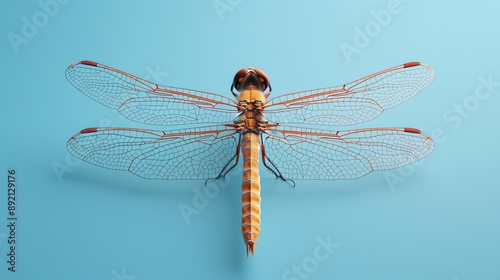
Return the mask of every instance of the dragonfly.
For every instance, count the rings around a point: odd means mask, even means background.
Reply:
[[[85,60],[70,65],[65,72],[67,80],[79,91],[103,105],[116,110],[128,119],[145,124],[161,126],[182,126],[171,130],[157,130],[137,128],[97,127],[86,128],[73,135],[67,142],[67,150],[79,159],[104,168],[127,171],[147,179],[186,180],[222,179],[242,161],[242,232],[247,255],[254,252],[261,228],[260,161],[276,177],[295,185],[294,180],[335,180],[359,178],[371,172],[397,168],[422,159],[430,154],[434,147],[433,140],[419,129],[405,127],[370,128],[343,130],[327,129],[337,126],[354,125],[374,119],[386,110],[395,107],[417,95],[432,82],[435,72],[430,66],[417,62],[410,62],[377,72],[343,85],[295,92],[269,98],[272,90],[267,74],[260,69],[249,67],[235,73],[230,89],[234,98],[198,90],[160,85],[125,72],[93,61]]]

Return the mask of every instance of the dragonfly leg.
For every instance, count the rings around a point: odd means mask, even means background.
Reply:
[[[240,135],[238,145],[237,145],[235,154],[234,155],[224,166],[219,174],[216,178],[210,178],[205,181],[205,187],[209,181],[217,180],[218,179],[223,178],[234,168],[235,168],[239,161],[239,155],[241,138],[241,133]],[[234,164],[232,164],[230,163],[234,160],[235,161]]]
[[[264,166],[278,178],[286,182],[291,183],[292,187],[295,187],[295,183],[293,179],[285,179],[277,167],[272,161],[266,154],[264,145],[262,139],[261,140],[262,144],[261,145],[261,149],[263,162]]]

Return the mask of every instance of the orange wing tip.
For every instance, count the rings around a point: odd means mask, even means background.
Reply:
[[[409,62],[404,64],[403,65],[404,68],[408,68],[418,66],[422,64],[419,62]]]
[[[254,251],[255,243],[251,241],[248,241],[246,244],[246,248],[247,256],[247,258],[250,252],[251,252],[253,257],[254,255]]]
[[[84,60],[80,62],[82,64],[92,66],[97,67],[98,63],[93,61],[88,60]]]
[[[97,128],[87,128],[80,131],[81,134],[92,133],[97,132]]]
[[[423,133],[419,130],[414,128],[404,128],[404,132],[419,134],[421,134]]]

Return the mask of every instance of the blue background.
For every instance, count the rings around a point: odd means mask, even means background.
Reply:
[[[201,1],[68,1],[64,2],[42,1],[8,1],[1,11],[1,123],[0,186],[0,279],[136,279],[401,279],[500,280],[500,174],[498,170],[500,85],[482,89],[480,99],[474,94],[482,78],[500,82],[500,38],[498,33],[500,4],[496,1],[400,1],[396,11],[387,22],[376,23],[374,14],[387,9],[394,1],[252,1],[238,0]],[[126,119],[81,94],[65,80],[64,71],[69,64],[84,59],[94,60],[159,83],[208,91],[230,96],[229,87],[235,71],[248,66],[260,67],[270,76],[274,95],[312,88],[339,85],[380,70],[409,61],[420,61],[434,66],[436,79],[422,94],[371,122],[355,127],[403,126],[416,127],[435,137],[436,147],[432,155],[421,162],[396,170],[374,173],[353,181],[298,181],[295,189],[275,179],[262,168],[262,230],[254,257],[247,258],[241,234],[241,170],[235,171],[224,181],[210,187],[217,192],[186,221],[179,209],[183,204],[194,208],[193,199],[197,191],[205,192],[202,181],[163,181],[145,180],[128,173],[103,169],[76,160],[64,149],[67,139],[82,128],[98,126],[147,127]],[[6,173],[9,168],[17,169],[17,273],[7,271],[7,225]],[[343,43],[356,47],[356,27],[371,34],[365,42],[357,42],[358,52],[346,57],[340,47]],[[324,260],[318,260],[313,252],[328,238],[337,245]],[[23,36],[24,19],[37,23],[36,30],[24,28],[28,38],[18,45],[11,43],[9,36]],[[293,265],[301,268],[303,274],[292,274]],[[47,12],[40,3],[52,3]]]

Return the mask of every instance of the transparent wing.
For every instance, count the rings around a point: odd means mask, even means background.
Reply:
[[[265,107],[265,115],[270,121],[282,124],[289,123],[300,123],[326,125],[350,125],[360,123],[374,119],[385,110],[395,107],[416,95],[431,83],[434,77],[434,71],[430,66],[416,62],[412,62],[381,71],[341,86],[304,91],[283,95],[269,100]]]
[[[431,138],[418,130],[410,128],[380,128],[351,130],[332,132],[322,130],[285,126],[279,126],[268,129],[263,137],[268,163],[273,171],[279,171],[285,179],[352,179],[361,177],[373,171],[389,169],[400,167],[422,159],[432,152],[434,145]]]
[[[219,174],[227,172],[227,168],[234,163],[239,136],[232,128],[224,126],[210,126],[205,128],[188,129],[166,132],[162,131],[126,128],[91,128],[85,129],[71,137],[67,143],[67,150],[76,157],[93,164],[110,169],[129,171],[141,177],[149,179],[205,179],[216,178]]]
[[[82,61],[69,66],[66,71],[67,80],[76,88],[87,96],[104,105],[117,110],[126,117],[137,122],[155,125],[198,124],[205,123],[224,123],[232,120],[237,116],[236,102],[223,96],[201,91],[180,88],[161,86],[119,70],[91,61]]]

